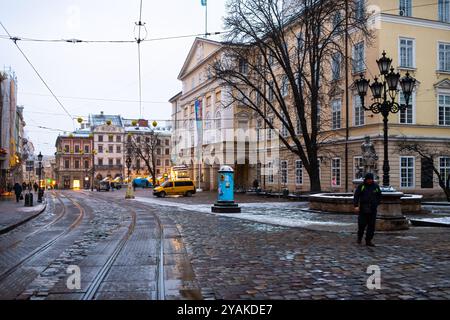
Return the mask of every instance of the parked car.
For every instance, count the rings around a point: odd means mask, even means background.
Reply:
[[[110,185],[109,181],[100,181],[97,187],[97,191],[99,192],[102,191],[110,191],[111,186]]]
[[[191,196],[196,193],[195,185],[192,180],[188,179],[182,180],[169,180],[154,188],[153,195],[159,197],[164,197],[167,195],[176,195]]]
[[[149,188],[153,187],[152,183],[146,178],[135,178],[133,181],[133,183],[136,187]]]

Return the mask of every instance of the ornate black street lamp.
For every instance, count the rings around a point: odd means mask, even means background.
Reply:
[[[43,156],[40,151],[38,157],[37,155],[39,167],[38,178],[39,179],[38,186],[38,202],[41,203],[42,203],[43,191],[41,187],[41,183],[42,169],[42,164]]]
[[[130,179],[130,169],[132,162],[130,155],[127,155],[126,162],[127,169],[128,171],[127,173],[128,179],[127,179],[129,183]]]
[[[391,67],[392,59],[386,57],[384,50],[382,56],[377,62],[380,72],[380,78],[376,77],[371,85],[362,73],[360,78],[354,82],[361,100],[361,104],[364,110],[373,112],[375,114],[380,114],[383,116],[384,148],[383,177],[383,185],[384,189],[390,188],[390,180],[389,173],[390,169],[388,155],[388,117],[390,113],[397,113],[400,111],[404,111],[410,106],[409,102],[417,80],[410,76],[409,72],[401,79],[399,72],[395,73],[393,67]],[[369,86],[373,96],[373,102],[370,106],[366,107],[365,103],[365,99]],[[405,104],[400,104],[395,101],[398,94],[398,85],[400,84],[404,98]]]

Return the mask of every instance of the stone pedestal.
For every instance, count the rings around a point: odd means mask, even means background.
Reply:
[[[211,211],[214,213],[239,213],[241,212],[241,208],[233,201],[218,201],[211,207]]]
[[[391,191],[382,191],[382,198],[380,206],[378,208],[378,212],[376,226],[376,231],[387,231],[404,230],[409,229],[409,222],[403,214],[402,215],[401,198],[405,195],[401,192]]]

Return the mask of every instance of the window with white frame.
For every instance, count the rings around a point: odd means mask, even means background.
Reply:
[[[288,137],[289,133],[287,126],[286,126],[280,118],[281,126],[281,136],[286,137]],[[288,121],[287,118],[286,114],[283,112],[281,112],[282,120],[284,120],[286,122]]]
[[[450,126],[450,94],[440,94],[438,95],[439,111],[439,125],[446,126]]]
[[[353,102],[354,108],[353,107],[354,119],[354,125],[356,126],[360,126],[364,125],[364,119],[365,121],[364,112],[364,108],[362,107],[361,100],[359,96],[354,96]]]
[[[354,45],[353,50],[353,73],[360,72],[364,70],[365,70],[365,60],[364,43],[363,41]]]
[[[336,99],[338,100],[332,100],[332,128],[333,130],[340,129],[341,127],[341,100]]]
[[[450,175],[450,156],[446,157],[440,157],[439,160],[439,171],[442,178],[446,182],[448,178]]]
[[[439,0],[438,3],[438,16],[440,21],[443,22],[450,22],[450,0]]]
[[[408,107],[404,110],[400,110],[399,115],[399,122],[402,124],[414,124],[415,122],[415,114],[414,116],[415,110],[415,94],[413,93],[410,98],[409,100]],[[406,104],[405,98],[404,97],[403,92],[399,91],[399,104],[402,105]]]
[[[274,129],[272,129],[268,124],[268,130],[267,135],[269,140],[271,140],[273,138],[274,134]],[[273,116],[272,116],[268,118],[268,122],[273,125],[274,120]]]
[[[242,74],[246,75],[248,72],[248,64],[246,60],[244,59],[239,59],[239,72]]]
[[[404,16],[408,16],[408,17],[412,15],[412,0],[400,0],[399,3],[399,10],[400,15]]]
[[[256,136],[258,141],[261,140],[261,132],[263,127],[262,123],[262,119],[258,119],[256,123]]]
[[[286,75],[285,74],[282,78],[281,89],[280,88],[281,94],[284,98],[285,97],[288,95],[288,79]]]
[[[414,157],[408,156],[404,157],[400,157],[400,186],[403,188],[410,188],[414,187],[415,183],[414,178],[414,169],[415,161]]]
[[[441,71],[450,72],[450,43],[439,43],[439,71]]]
[[[331,169],[332,173],[331,180],[331,185],[334,187],[340,186],[341,184],[341,159],[339,158],[333,158],[331,161]]]
[[[361,156],[356,156],[358,157],[354,157],[354,179],[358,179],[363,178],[363,172],[364,168],[363,157]]]
[[[332,55],[332,80],[339,80],[341,76],[341,60],[342,58],[341,53],[337,52]]]
[[[302,185],[303,183],[303,165],[301,160],[296,160],[295,165],[295,181],[296,185]]]
[[[267,164],[267,177],[268,183],[273,183],[274,181],[273,166],[273,162],[271,161],[270,160]]]
[[[281,183],[283,184],[287,184],[288,182],[288,161],[286,160],[281,160],[280,163],[280,169]]]
[[[400,67],[409,68],[415,68],[414,57],[415,39],[404,38],[400,38],[399,41],[399,52],[400,56],[399,59],[400,63]]]

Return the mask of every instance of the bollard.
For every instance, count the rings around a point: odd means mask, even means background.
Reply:
[[[27,193],[26,195],[25,193],[24,200],[24,206],[29,207],[33,206],[33,194],[31,193]]]

